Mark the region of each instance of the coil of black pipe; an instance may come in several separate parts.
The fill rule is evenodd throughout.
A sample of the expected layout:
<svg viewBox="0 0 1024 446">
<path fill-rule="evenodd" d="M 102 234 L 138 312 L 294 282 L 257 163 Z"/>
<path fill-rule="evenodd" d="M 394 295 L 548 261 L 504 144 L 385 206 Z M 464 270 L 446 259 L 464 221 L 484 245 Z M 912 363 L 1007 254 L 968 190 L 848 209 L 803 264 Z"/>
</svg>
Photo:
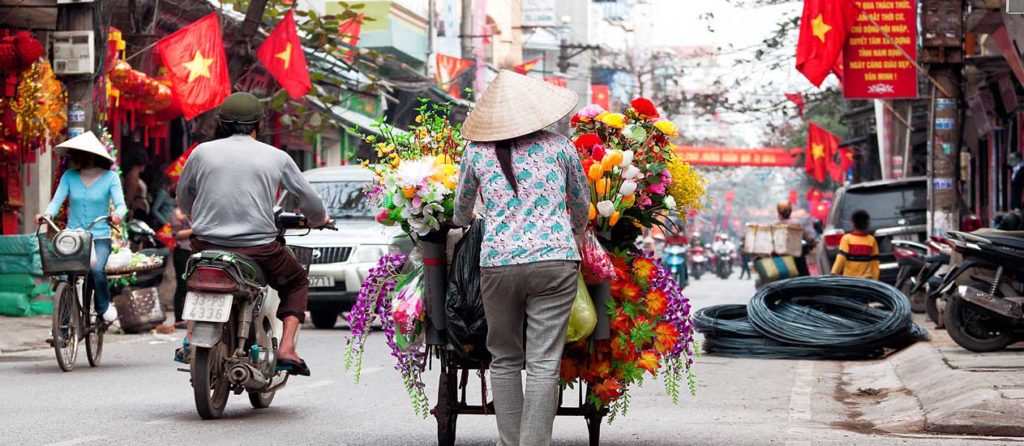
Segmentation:
<svg viewBox="0 0 1024 446">
<path fill-rule="evenodd" d="M 698 311 L 694 317 L 694 327 L 705 336 L 704 351 L 714 354 L 771 358 L 861 359 L 883 356 L 887 349 L 898 349 L 927 337 L 927 333 L 912 322 L 908 300 L 900 291 L 884 283 L 863 279 L 834 276 L 813 276 L 796 278 L 767 284 L 756 292 L 748 305 L 726 305 L 710 307 Z"/>
</svg>

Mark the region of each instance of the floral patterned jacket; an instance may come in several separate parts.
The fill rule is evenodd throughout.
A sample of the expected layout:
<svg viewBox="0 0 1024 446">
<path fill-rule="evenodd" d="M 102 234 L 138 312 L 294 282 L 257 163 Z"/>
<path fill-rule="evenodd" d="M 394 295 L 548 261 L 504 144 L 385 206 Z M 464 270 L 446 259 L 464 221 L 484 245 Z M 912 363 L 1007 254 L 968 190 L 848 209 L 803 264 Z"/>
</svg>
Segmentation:
<svg viewBox="0 0 1024 446">
<path fill-rule="evenodd" d="M 481 266 L 488 267 L 512 265 L 551 260 L 580 260 L 573 233 L 580 233 L 586 228 L 590 206 L 589 188 L 576 150 L 568 139 L 555 133 L 541 131 L 516 139 L 512 146 L 513 167 L 519 190 L 517 195 L 503 174 L 494 151 L 494 143 L 470 143 L 464 152 L 457 191 L 455 196 L 454 223 L 461 226 L 467 225 L 472 219 L 478 191 L 484 202 L 483 217 L 486 223 L 481 253 Z"/>
</svg>

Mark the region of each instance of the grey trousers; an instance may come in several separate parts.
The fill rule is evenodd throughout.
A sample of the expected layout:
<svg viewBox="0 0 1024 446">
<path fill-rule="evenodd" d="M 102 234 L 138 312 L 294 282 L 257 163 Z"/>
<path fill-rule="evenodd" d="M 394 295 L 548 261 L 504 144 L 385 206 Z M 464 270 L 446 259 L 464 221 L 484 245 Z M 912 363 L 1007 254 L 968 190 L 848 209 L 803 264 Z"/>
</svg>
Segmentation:
<svg viewBox="0 0 1024 446">
<path fill-rule="evenodd" d="M 498 446 L 545 446 L 550 444 L 553 424 L 559 397 L 559 368 L 564 345 L 569 314 L 577 289 L 578 262 L 569 261 L 547 261 L 528 264 L 482 268 L 481 289 L 488 326 L 487 346 L 493 358 L 490 365 L 491 379 L 499 436 Z M 527 374 L 525 396 L 522 381 L 524 362 Z M 524 323 L 526 329 L 524 346 Z"/>
</svg>

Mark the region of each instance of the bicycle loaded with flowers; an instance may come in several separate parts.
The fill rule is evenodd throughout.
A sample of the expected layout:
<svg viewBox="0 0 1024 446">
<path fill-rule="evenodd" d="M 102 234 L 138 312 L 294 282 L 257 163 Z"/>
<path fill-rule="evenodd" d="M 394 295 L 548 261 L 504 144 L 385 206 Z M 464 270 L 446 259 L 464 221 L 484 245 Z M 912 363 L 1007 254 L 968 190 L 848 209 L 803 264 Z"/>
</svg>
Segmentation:
<svg viewBox="0 0 1024 446">
<path fill-rule="evenodd" d="M 584 247 L 584 274 L 588 282 L 610 281 L 612 297 L 600 311 L 611 320 L 609 340 L 583 339 L 565 346 L 561 376 L 565 387 L 585 383 L 590 390 L 587 400 L 599 410 L 608 409 L 612 417 L 627 412 L 630 387 L 642 384 L 646 375 L 660 375 L 668 394 L 677 402 L 684 379 L 691 394 L 695 389 L 692 361 L 695 349 L 689 302 L 653 253 L 644 253 L 633 243 L 645 228 L 666 224 L 668 213 L 698 210 L 706 181 L 675 154 L 670 139 L 678 134 L 671 121 L 660 119 L 654 104 L 643 98 L 635 100 L 624 113 L 611 113 L 592 103 L 572 118 L 573 139 L 590 182 L 593 206 L 590 213 L 592 228 L 602 232 L 601 242 Z M 465 143 L 459 136 L 459 126 L 449 120 L 450 107 L 423 103 L 415 123 L 405 132 L 381 123 L 379 136 L 365 137 L 376 149 L 377 161 L 363 163 L 377 179 L 367 194 L 380 209 L 377 221 L 386 225 L 398 225 L 415 240 L 450 224 L 458 168 Z M 422 271 L 415 252 L 410 256 L 399 254 L 384 256 L 368 274 L 349 316 L 351 333 L 345 355 L 346 368 L 354 371 L 358 380 L 362 354 L 374 320 L 379 320 L 416 413 L 425 417 L 430 409 L 423 378 L 430 350 L 422 340 L 425 317 Z"/>
</svg>

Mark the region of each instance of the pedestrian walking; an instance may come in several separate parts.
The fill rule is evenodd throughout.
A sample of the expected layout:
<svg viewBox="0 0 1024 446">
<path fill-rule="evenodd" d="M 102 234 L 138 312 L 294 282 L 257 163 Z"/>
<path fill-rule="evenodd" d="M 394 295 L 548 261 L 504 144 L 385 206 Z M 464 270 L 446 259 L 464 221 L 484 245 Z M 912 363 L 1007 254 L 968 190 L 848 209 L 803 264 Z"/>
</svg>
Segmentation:
<svg viewBox="0 0 1024 446">
<path fill-rule="evenodd" d="M 749 254 L 745 252 L 741 252 L 740 257 L 740 264 L 741 272 L 738 279 L 744 279 L 744 275 L 748 279 L 752 278 L 751 270 L 750 266 L 751 258 Z"/>
<path fill-rule="evenodd" d="M 526 446 L 549 445 L 559 397 L 559 371 L 569 314 L 576 292 L 580 257 L 574 236 L 586 230 L 590 205 L 589 190 L 574 144 L 560 134 L 542 131 L 573 110 L 578 98 L 571 91 L 503 69 L 481 97 L 463 126 L 463 134 L 470 143 L 464 152 L 453 220 L 459 225 L 470 224 L 478 192 L 484 200 L 483 217 L 487 223 L 481 253 L 481 288 L 488 328 L 487 347 L 493 357 L 490 368 L 500 446 Z M 524 365 L 527 373 L 525 395 L 521 375 Z"/>
<path fill-rule="evenodd" d="M 865 210 L 857 210 L 852 215 L 851 220 L 854 230 L 841 238 L 840 247 L 832 268 L 832 274 L 854 277 L 870 278 L 878 281 L 880 273 L 879 248 L 876 239 L 867 232 L 870 226 L 870 215 Z"/>
<path fill-rule="evenodd" d="M 67 228 L 72 229 L 84 229 L 98 218 L 109 214 L 111 224 L 119 225 L 127 211 L 121 180 L 111 168 L 114 160 L 107 151 L 105 145 L 90 131 L 58 145 L 55 150 L 59 155 L 68 159 L 71 167 L 61 177 L 57 189 L 44 214 L 48 218 L 56 215 L 67 200 Z M 117 319 L 117 311 L 110 301 L 110 292 L 105 267 L 112 249 L 110 226 L 105 221 L 95 224 L 90 232 L 93 238 L 93 260 L 89 274 L 94 287 L 96 312 L 108 323 Z M 41 221 L 43 216 L 36 216 L 36 222 Z M 109 211 L 112 203 L 115 211 Z"/>
<path fill-rule="evenodd" d="M 175 206 L 171 214 L 170 221 L 173 236 L 175 240 L 175 247 L 172 255 L 176 281 L 176 288 L 173 302 L 174 306 L 175 328 L 186 328 L 186 323 L 183 319 L 183 311 L 184 303 L 187 292 L 187 285 L 184 277 L 188 260 L 192 252 L 190 238 L 192 234 L 191 225 L 191 219 L 183 213 L 179 206 Z"/>
</svg>

